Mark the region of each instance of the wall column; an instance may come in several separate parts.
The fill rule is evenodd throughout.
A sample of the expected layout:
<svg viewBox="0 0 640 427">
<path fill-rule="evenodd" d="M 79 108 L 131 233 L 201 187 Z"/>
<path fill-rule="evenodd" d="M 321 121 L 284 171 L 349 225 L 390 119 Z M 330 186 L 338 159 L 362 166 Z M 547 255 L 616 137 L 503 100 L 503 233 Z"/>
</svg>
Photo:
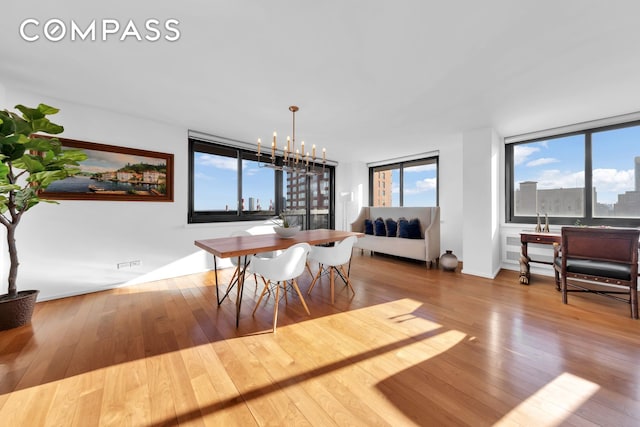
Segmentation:
<svg viewBox="0 0 640 427">
<path fill-rule="evenodd" d="M 463 137 L 462 161 L 463 175 L 463 204 L 463 247 L 464 259 L 462 273 L 489 278 L 494 278 L 500 270 L 500 241 L 499 226 L 500 214 L 499 210 L 500 190 L 499 176 L 500 158 L 500 138 L 492 128 L 486 128 L 464 132 Z"/>
</svg>

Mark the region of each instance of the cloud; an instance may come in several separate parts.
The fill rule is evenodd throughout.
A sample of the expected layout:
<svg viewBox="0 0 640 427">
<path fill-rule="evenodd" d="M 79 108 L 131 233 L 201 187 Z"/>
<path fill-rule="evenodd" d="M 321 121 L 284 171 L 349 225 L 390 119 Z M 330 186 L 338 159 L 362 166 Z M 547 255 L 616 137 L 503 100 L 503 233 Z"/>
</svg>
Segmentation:
<svg viewBox="0 0 640 427">
<path fill-rule="evenodd" d="M 422 172 L 429 171 L 433 171 L 437 170 L 436 163 L 432 163 L 430 164 L 421 165 L 417 166 L 413 166 L 404 168 L 404 172 L 407 173 Z"/>
<path fill-rule="evenodd" d="M 628 170 L 606 169 L 594 169 L 593 174 L 593 183 L 599 193 L 602 192 L 608 192 L 623 193 L 626 191 L 634 190 L 635 184 L 635 174 L 633 169 Z"/>
<path fill-rule="evenodd" d="M 528 167 L 533 167 L 545 165 L 553 163 L 558 163 L 559 161 L 558 159 L 552 158 L 539 158 L 534 160 L 530 161 L 525 165 Z"/>
<path fill-rule="evenodd" d="M 202 154 L 198 154 L 196 161 L 199 165 L 221 169 L 235 171 L 237 171 L 237 161 L 235 158 L 215 156 Z"/>
<path fill-rule="evenodd" d="M 618 194 L 633 190 L 635 186 L 635 173 L 633 169 L 628 170 L 606 169 L 593 169 L 593 185 L 600 196 L 605 196 L 605 193 Z M 572 172 L 568 172 L 557 169 L 548 169 L 543 171 L 535 178 L 530 180 L 538 182 L 537 189 L 543 189 L 574 188 L 584 186 L 584 171 Z"/>
<path fill-rule="evenodd" d="M 570 188 L 584 187 L 584 171 L 568 172 L 556 169 L 543 170 L 537 179 L 531 179 L 538 182 L 537 189 L 547 189 Z"/>
<path fill-rule="evenodd" d="M 528 145 L 517 145 L 513 147 L 514 163 L 515 165 L 519 165 L 523 163 L 533 154 L 539 151 L 541 148 Z"/>
<path fill-rule="evenodd" d="M 437 178 L 426 178 L 415 182 L 415 186 L 413 188 L 409 188 L 405 189 L 405 194 L 415 194 L 422 193 L 430 191 L 435 190 L 437 186 Z"/>
</svg>

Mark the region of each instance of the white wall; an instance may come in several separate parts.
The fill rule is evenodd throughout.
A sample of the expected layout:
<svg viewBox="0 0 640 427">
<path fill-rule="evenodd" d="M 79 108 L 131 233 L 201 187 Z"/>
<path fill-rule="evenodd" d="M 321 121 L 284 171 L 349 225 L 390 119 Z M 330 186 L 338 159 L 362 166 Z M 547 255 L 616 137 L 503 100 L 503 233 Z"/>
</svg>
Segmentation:
<svg viewBox="0 0 640 427">
<path fill-rule="evenodd" d="M 339 164 L 336 170 L 336 218 L 335 225 L 336 229 L 346 230 L 350 230 L 350 224 L 357 216 L 362 206 L 366 206 L 368 202 L 368 169 L 365 163 L 361 162 L 345 162 Z"/>
<path fill-rule="evenodd" d="M 3 105 L 9 108 L 20 103 L 30 106 L 43 102 L 61 109 L 60 113 L 50 119 L 65 126 L 63 137 L 107 144 L 165 152 L 174 154 L 175 202 L 61 201 L 59 205 L 41 204 L 24 215 L 16 236 L 20 260 L 18 279 L 19 289 L 41 289 L 39 300 L 43 300 L 93 291 L 125 284 L 176 276 L 204 270 L 212 266 L 212 257 L 194 247 L 194 240 L 228 235 L 235 229 L 250 227 L 257 223 L 198 225 L 187 225 L 187 159 L 188 153 L 187 130 L 175 125 L 159 123 L 17 91 L 7 88 Z M 142 266 L 117 270 L 117 263 L 141 259 Z M 8 256 L 3 249 L 2 284 L 6 283 Z"/>
</svg>

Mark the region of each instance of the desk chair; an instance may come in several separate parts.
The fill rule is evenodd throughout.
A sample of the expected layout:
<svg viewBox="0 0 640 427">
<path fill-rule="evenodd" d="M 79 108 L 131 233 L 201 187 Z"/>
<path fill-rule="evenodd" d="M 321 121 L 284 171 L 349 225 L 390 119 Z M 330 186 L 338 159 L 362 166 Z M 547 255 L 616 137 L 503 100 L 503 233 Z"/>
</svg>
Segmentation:
<svg viewBox="0 0 640 427">
<path fill-rule="evenodd" d="M 264 288 L 252 313 L 254 315 L 264 296 L 269 289 L 271 283 L 275 283 L 275 296 L 273 322 L 273 332 L 276 332 L 278 308 L 280 286 L 282 287 L 286 298 L 287 287 L 289 281 L 297 293 L 307 314 L 311 315 L 297 283 L 296 278 L 300 276 L 304 271 L 308 254 L 311 248 L 309 244 L 305 243 L 300 243 L 290 247 L 280 254 L 273 258 L 252 257 L 251 272 L 261 275 L 266 280 Z"/>
<path fill-rule="evenodd" d="M 317 262 L 320 266 L 317 273 L 314 278 L 307 293 L 309 295 L 323 271 L 324 266 L 329 268 L 330 280 L 331 303 L 334 304 L 335 271 L 339 274 L 354 294 L 356 294 L 350 282 L 348 273 L 344 270 L 344 264 L 348 263 L 352 255 L 352 249 L 357 239 L 354 235 L 346 238 L 332 247 L 328 247 L 316 246 L 312 247 L 309 256 L 310 262 Z"/>
</svg>

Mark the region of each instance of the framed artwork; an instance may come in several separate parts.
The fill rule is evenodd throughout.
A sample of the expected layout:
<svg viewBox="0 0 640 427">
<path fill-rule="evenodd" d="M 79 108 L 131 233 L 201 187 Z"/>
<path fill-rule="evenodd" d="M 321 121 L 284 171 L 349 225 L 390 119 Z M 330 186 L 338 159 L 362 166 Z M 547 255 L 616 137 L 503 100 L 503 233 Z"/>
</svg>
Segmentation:
<svg viewBox="0 0 640 427">
<path fill-rule="evenodd" d="M 40 197 L 49 199 L 131 201 L 150 201 L 173 202 L 173 154 L 94 143 L 62 138 L 58 138 L 64 147 L 83 150 L 89 157 L 79 165 L 81 172 L 74 176 L 52 183 L 46 190 L 41 193 Z"/>
</svg>

